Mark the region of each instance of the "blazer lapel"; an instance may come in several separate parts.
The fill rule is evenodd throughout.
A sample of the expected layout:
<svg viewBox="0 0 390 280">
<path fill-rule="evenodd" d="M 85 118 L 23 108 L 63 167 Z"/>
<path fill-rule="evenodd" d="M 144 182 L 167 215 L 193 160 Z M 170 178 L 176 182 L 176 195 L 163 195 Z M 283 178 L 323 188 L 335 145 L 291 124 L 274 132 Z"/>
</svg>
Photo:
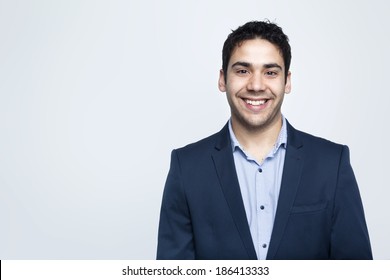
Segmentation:
<svg viewBox="0 0 390 280">
<path fill-rule="evenodd" d="M 241 194 L 238 179 L 236 173 L 229 132 L 227 124 L 219 133 L 220 137 L 216 144 L 215 150 L 212 156 L 218 176 L 221 186 L 237 229 L 240 235 L 248 255 L 249 259 L 257 259 L 257 257 L 253 244 Z"/>
<path fill-rule="evenodd" d="M 276 254 L 286 226 L 289 217 L 290 211 L 293 205 L 301 176 L 304 159 L 303 156 L 303 145 L 298 136 L 295 129 L 287 122 L 288 132 L 288 136 L 287 147 L 280 191 L 275 219 L 269 249 L 267 255 L 267 259 L 273 259 Z"/>
</svg>

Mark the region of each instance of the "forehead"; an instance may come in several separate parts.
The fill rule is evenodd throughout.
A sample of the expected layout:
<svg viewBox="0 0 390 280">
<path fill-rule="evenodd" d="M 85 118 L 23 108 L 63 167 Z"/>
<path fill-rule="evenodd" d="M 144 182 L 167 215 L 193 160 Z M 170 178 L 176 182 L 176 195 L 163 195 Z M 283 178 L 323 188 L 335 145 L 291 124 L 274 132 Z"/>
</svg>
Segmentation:
<svg viewBox="0 0 390 280">
<path fill-rule="evenodd" d="M 230 66 L 238 61 L 247 62 L 253 64 L 263 64 L 276 63 L 283 67 L 284 67 L 284 61 L 281 53 L 278 47 L 266 40 L 257 38 L 244 41 L 236 47 L 233 51 L 229 62 L 229 66 Z"/>
</svg>

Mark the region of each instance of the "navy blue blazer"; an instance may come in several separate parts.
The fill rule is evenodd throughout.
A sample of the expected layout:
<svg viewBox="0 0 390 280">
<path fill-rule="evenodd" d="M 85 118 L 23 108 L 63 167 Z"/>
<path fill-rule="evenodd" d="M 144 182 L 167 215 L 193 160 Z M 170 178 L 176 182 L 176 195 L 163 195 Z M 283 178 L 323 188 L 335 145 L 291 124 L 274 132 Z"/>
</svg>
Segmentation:
<svg viewBox="0 0 390 280">
<path fill-rule="evenodd" d="M 371 247 L 362 204 L 356 180 L 350 164 L 348 147 L 315 137 L 297 130 L 287 123 L 288 137 L 281 187 L 275 219 L 267 256 L 268 259 L 372 259 Z M 257 259 L 246 216 L 234 163 L 228 127 L 227 124 L 220 132 L 198 142 L 173 151 L 171 157 L 171 163 L 163 195 L 158 236 L 157 259 Z"/>
</svg>

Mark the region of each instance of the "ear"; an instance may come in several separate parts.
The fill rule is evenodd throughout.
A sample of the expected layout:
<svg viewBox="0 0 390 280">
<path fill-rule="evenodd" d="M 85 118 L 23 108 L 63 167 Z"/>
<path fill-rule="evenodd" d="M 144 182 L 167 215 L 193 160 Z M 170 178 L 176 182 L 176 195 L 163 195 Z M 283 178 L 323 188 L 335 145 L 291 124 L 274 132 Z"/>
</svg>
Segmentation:
<svg viewBox="0 0 390 280">
<path fill-rule="evenodd" d="M 287 75 L 285 87 L 285 93 L 287 94 L 291 92 L 291 72 L 289 71 Z"/>
<path fill-rule="evenodd" d="M 221 69 L 219 74 L 218 87 L 221 92 L 226 92 L 226 88 L 225 77 L 223 70 Z"/>
</svg>

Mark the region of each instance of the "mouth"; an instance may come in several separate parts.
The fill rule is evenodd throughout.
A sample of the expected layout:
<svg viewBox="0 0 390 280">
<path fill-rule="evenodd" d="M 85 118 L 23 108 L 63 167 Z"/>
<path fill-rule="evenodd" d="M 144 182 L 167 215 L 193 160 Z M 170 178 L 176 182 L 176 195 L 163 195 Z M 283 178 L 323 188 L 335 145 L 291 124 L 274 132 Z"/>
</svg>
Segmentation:
<svg viewBox="0 0 390 280">
<path fill-rule="evenodd" d="M 259 106 L 265 104 L 268 100 L 269 99 L 254 100 L 248 99 L 244 99 L 245 102 L 250 105 L 255 106 Z"/>
<path fill-rule="evenodd" d="M 264 99 L 266 98 L 260 99 L 256 99 L 242 98 L 246 107 L 250 110 L 254 112 L 258 112 L 266 108 L 270 99 Z"/>
</svg>

